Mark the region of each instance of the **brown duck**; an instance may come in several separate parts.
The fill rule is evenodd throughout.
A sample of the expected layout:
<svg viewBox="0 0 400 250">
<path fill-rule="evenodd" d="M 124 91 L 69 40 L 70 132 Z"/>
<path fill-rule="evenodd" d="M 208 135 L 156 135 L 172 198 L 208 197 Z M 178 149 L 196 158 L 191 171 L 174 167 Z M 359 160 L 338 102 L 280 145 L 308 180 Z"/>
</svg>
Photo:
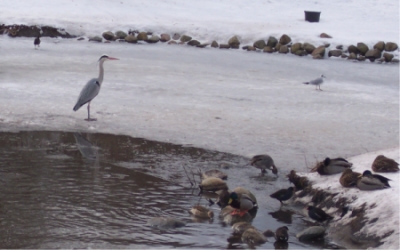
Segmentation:
<svg viewBox="0 0 400 250">
<path fill-rule="evenodd" d="M 340 184 L 344 187 L 348 188 L 349 187 L 353 187 L 357 186 L 357 182 L 361 173 L 355 172 L 354 172 L 350 169 L 346 169 L 342 174 L 339 180 Z"/>
<path fill-rule="evenodd" d="M 397 172 L 400 170 L 399 167 L 399 163 L 398 163 L 394 160 L 383 155 L 378 155 L 373 162 L 371 167 L 374 172 Z"/>
</svg>

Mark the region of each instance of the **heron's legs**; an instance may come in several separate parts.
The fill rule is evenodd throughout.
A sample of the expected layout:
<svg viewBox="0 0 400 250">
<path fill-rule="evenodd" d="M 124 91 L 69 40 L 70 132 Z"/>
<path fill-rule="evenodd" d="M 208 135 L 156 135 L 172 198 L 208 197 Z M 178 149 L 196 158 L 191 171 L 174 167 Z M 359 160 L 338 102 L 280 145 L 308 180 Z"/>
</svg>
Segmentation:
<svg viewBox="0 0 400 250">
<path fill-rule="evenodd" d="M 97 121 L 97 119 L 95 118 L 90 118 L 90 102 L 88 102 L 87 111 L 88 109 L 88 118 L 84 120 L 89 121 Z"/>
</svg>

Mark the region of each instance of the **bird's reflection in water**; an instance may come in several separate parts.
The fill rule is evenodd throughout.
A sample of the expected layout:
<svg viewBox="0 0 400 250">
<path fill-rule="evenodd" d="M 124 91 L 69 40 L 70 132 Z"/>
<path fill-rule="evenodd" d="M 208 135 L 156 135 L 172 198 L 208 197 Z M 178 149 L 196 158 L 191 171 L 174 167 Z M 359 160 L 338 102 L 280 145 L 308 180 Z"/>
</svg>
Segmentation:
<svg viewBox="0 0 400 250">
<path fill-rule="evenodd" d="M 96 160 L 98 155 L 98 149 L 89 141 L 85 138 L 79 133 L 75 133 L 72 135 L 74 135 L 77 145 L 78 148 L 80 152 L 85 159 L 92 160 Z"/>
<path fill-rule="evenodd" d="M 289 210 L 284 210 L 280 209 L 280 210 L 274 212 L 270 212 L 269 214 L 278 221 L 281 222 L 288 224 L 291 224 L 292 222 L 292 214 L 294 214 L 295 213 Z"/>
<path fill-rule="evenodd" d="M 279 241 L 275 241 L 274 245 L 275 249 L 288 249 L 288 242 Z"/>
</svg>

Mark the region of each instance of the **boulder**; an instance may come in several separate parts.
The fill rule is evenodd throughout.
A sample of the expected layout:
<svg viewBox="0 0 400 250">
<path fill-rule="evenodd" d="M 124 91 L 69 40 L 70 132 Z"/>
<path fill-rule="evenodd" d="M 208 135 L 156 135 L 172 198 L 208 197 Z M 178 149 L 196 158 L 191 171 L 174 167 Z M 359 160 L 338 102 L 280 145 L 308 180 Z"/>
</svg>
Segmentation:
<svg viewBox="0 0 400 250">
<path fill-rule="evenodd" d="M 341 58 L 348 58 L 348 55 L 344 54 L 343 55 L 342 53 Z"/>
<path fill-rule="evenodd" d="M 268 46 L 272 48 L 276 46 L 278 42 L 278 41 L 275 37 L 271 36 L 268 38 L 268 40 L 266 46 Z"/>
<path fill-rule="evenodd" d="M 365 55 L 368 50 L 369 50 L 368 46 L 364 43 L 360 42 L 361 43 L 357 43 L 357 48 L 359 51 L 361 55 Z"/>
<path fill-rule="evenodd" d="M 343 50 L 343 45 L 339 45 L 335 47 L 337 48 L 335 49 Z"/>
<path fill-rule="evenodd" d="M 137 36 L 137 40 L 140 41 L 144 41 L 148 40 L 148 36 L 146 32 L 139 32 Z"/>
<path fill-rule="evenodd" d="M 348 57 L 349 60 L 357 59 L 357 54 L 353 53 L 354 52 L 351 52 Z"/>
<path fill-rule="evenodd" d="M 295 55 L 300 56 L 306 56 L 307 54 L 307 52 L 305 50 L 301 49 L 297 50 L 295 53 Z"/>
<path fill-rule="evenodd" d="M 174 40 L 170 40 L 170 42 L 169 40 L 167 44 L 171 45 L 172 44 L 176 44 L 178 43 Z"/>
<path fill-rule="evenodd" d="M 265 46 L 263 50 L 263 52 L 269 53 L 273 53 L 274 51 L 273 47 L 267 46 Z"/>
<path fill-rule="evenodd" d="M 200 44 L 195 47 L 201 48 L 204 48 L 210 44 L 208 43 L 202 43 L 204 44 Z"/>
<path fill-rule="evenodd" d="M 385 51 L 390 51 L 388 52 L 395 51 L 397 48 L 398 50 L 398 45 L 395 43 L 391 42 L 387 42 L 385 46 Z"/>
<path fill-rule="evenodd" d="M 169 34 L 166 34 L 164 33 L 160 35 L 160 41 L 162 42 L 166 42 L 170 40 L 171 38 Z"/>
<path fill-rule="evenodd" d="M 351 53 L 357 54 L 356 55 L 360 53 L 357 47 L 353 45 L 350 45 L 348 48 L 348 52 Z"/>
<path fill-rule="evenodd" d="M 365 61 L 366 59 L 366 57 L 361 55 L 358 57 L 358 61 Z"/>
<path fill-rule="evenodd" d="M 393 63 L 399 63 L 399 59 L 395 58 L 394 58 L 390 61 Z"/>
<path fill-rule="evenodd" d="M 127 35 L 128 34 L 122 31 L 118 31 L 115 33 L 115 37 L 118 39 L 125 39 L 125 38 Z"/>
<path fill-rule="evenodd" d="M 280 44 L 285 45 L 286 45 L 291 42 L 291 39 L 288 35 L 284 34 L 283 34 L 280 39 L 279 42 Z"/>
<path fill-rule="evenodd" d="M 381 64 L 381 63 L 385 62 L 385 58 L 382 57 L 382 58 L 377 59 L 376 62 Z"/>
<path fill-rule="evenodd" d="M 211 43 L 211 47 L 216 48 L 220 47 L 219 46 L 219 45 L 215 40 Z"/>
<path fill-rule="evenodd" d="M 4 31 L 8 31 L 8 35 L 12 37 L 37 37 L 40 33 L 41 37 L 50 37 L 75 38 L 76 36 L 71 35 L 63 29 L 60 29 L 48 26 L 43 26 L 39 27 L 35 25 L 30 26 L 24 25 L 2 25 L 2 29 L 4 33 Z"/>
<path fill-rule="evenodd" d="M 291 53 L 294 54 L 299 50 L 302 50 L 303 48 L 303 47 L 302 43 L 294 43 L 291 47 Z"/>
<path fill-rule="evenodd" d="M 332 56 L 336 57 L 340 57 L 342 55 L 342 51 L 340 50 L 331 50 L 328 52 L 328 56 L 330 57 Z"/>
<path fill-rule="evenodd" d="M 325 33 L 321 33 L 320 36 L 322 38 L 333 38 L 331 36 Z"/>
<path fill-rule="evenodd" d="M 277 43 L 275 47 L 275 51 L 279 51 L 281 46 L 283 45 L 279 43 Z"/>
<path fill-rule="evenodd" d="M 234 47 L 236 48 L 237 46 L 237 49 L 240 44 L 239 40 L 237 36 L 234 36 L 230 38 L 228 42 L 228 43 L 232 48 Z"/>
<path fill-rule="evenodd" d="M 383 55 L 384 60 L 385 58 L 385 62 L 391 62 L 394 56 L 393 54 L 387 53 L 385 52 Z"/>
<path fill-rule="evenodd" d="M 221 49 L 229 49 L 230 47 L 230 45 L 228 44 L 220 44 L 219 47 Z"/>
<path fill-rule="evenodd" d="M 312 54 L 313 58 L 317 56 L 315 55 L 320 55 L 322 59 L 324 57 L 325 53 L 325 46 L 320 46 L 314 50 L 311 54 Z M 315 59 L 317 59 L 316 57 Z"/>
<path fill-rule="evenodd" d="M 107 32 L 103 32 L 102 37 L 103 35 L 103 38 L 109 41 L 114 40 L 114 36 L 115 37 L 113 32 L 109 31 L 105 31 Z"/>
<path fill-rule="evenodd" d="M 129 43 L 137 43 L 137 38 L 132 34 L 129 35 L 125 37 L 125 41 Z"/>
<path fill-rule="evenodd" d="M 247 51 L 256 51 L 256 47 L 252 46 L 247 46 Z"/>
<path fill-rule="evenodd" d="M 146 40 L 144 40 L 148 43 L 156 43 L 160 41 L 160 37 L 156 35 L 151 35 L 151 37 Z"/>
<path fill-rule="evenodd" d="M 181 37 L 179 33 L 175 33 L 172 38 L 172 39 L 177 40 L 181 38 L 179 37 Z"/>
<path fill-rule="evenodd" d="M 323 59 L 323 57 L 319 54 L 315 54 L 317 55 L 313 55 L 313 59 Z"/>
<path fill-rule="evenodd" d="M 311 54 L 316 48 L 315 46 L 309 43 L 304 43 L 303 45 L 303 49 L 309 54 Z"/>
<path fill-rule="evenodd" d="M 377 59 L 381 57 L 382 52 L 380 50 L 376 49 L 371 49 L 366 52 L 365 57 L 371 61 L 375 61 L 375 59 Z"/>
<path fill-rule="evenodd" d="M 185 43 L 190 41 L 191 39 L 192 41 L 192 37 L 191 37 L 187 35 L 183 35 L 180 39 L 180 41 Z"/>
<path fill-rule="evenodd" d="M 187 44 L 191 46 L 196 46 L 200 45 L 200 42 L 196 40 L 190 40 Z"/>
<path fill-rule="evenodd" d="M 102 38 L 98 36 L 93 36 L 95 37 L 89 37 L 89 40 L 87 41 L 101 42 L 102 42 Z"/>
<path fill-rule="evenodd" d="M 281 45 L 279 49 L 279 53 L 287 54 L 289 51 L 289 49 L 287 45 Z"/>
<path fill-rule="evenodd" d="M 382 41 L 380 41 L 376 43 L 373 47 L 375 49 L 379 49 L 377 50 L 383 51 L 385 48 L 385 43 Z"/>
<path fill-rule="evenodd" d="M 79 41 L 84 40 L 86 39 L 83 37 L 79 37 L 77 40 Z"/>
<path fill-rule="evenodd" d="M 330 43 L 324 43 L 325 48 L 329 48 L 330 47 Z"/>
<path fill-rule="evenodd" d="M 265 49 L 263 48 L 267 45 L 266 44 L 264 40 L 259 40 L 255 42 L 254 42 L 253 46 L 256 48 L 261 49 Z"/>
</svg>

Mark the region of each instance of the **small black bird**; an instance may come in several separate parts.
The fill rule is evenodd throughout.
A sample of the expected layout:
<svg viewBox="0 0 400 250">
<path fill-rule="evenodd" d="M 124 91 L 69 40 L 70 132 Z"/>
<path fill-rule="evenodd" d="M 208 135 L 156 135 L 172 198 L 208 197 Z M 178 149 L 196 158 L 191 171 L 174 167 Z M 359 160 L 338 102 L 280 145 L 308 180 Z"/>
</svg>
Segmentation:
<svg viewBox="0 0 400 250">
<path fill-rule="evenodd" d="M 278 228 L 275 233 L 275 237 L 276 241 L 278 241 L 287 242 L 289 238 L 288 231 L 289 230 L 288 227 L 284 226 L 279 228 Z"/>
<path fill-rule="evenodd" d="M 309 217 L 314 220 L 319 221 L 317 222 L 322 222 L 328 220 L 328 221 L 332 219 L 333 219 L 333 217 L 324 212 L 322 209 L 312 206 L 308 206 L 307 208 Z"/>
<path fill-rule="evenodd" d="M 37 47 L 40 47 L 40 41 L 41 43 L 40 39 L 40 35 L 39 35 L 35 38 L 34 42 L 35 50 L 37 45 Z"/>
<path fill-rule="evenodd" d="M 271 198 L 274 198 L 280 201 L 281 204 L 283 204 L 282 201 L 284 201 L 288 200 L 292 197 L 294 190 L 294 188 L 292 187 L 287 188 L 289 189 L 281 189 L 270 195 Z"/>
</svg>

